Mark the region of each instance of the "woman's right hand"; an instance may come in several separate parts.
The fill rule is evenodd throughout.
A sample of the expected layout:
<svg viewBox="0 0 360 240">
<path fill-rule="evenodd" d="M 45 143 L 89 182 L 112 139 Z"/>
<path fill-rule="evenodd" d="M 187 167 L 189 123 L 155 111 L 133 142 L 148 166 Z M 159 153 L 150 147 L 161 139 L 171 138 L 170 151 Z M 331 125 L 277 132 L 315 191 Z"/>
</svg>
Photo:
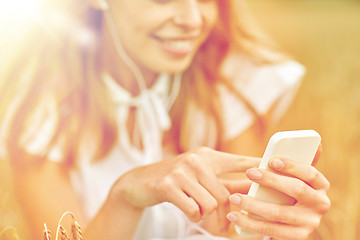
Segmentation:
<svg viewBox="0 0 360 240">
<path fill-rule="evenodd" d="M 230 193 L 224 184 L 218 179 L 217 175 L 229 172 L 245 172 L 246 170 L 259 164 L 259 159 L 230 154 L 217 151 L 204 147 L 202 147 L 196 150 L 179 155 L 169 160 L 159 162 L 131 170 L 120 178 L 115 184 L 112 189 L 111 194 L 124 200 L 133 207 L 139 208 L 143 208 L 155 205 L 159 203 L 166 202 L 172 203 L 182 210 L 190 220 L 196 222 L 208 216 L 217 209 L 218 211 L 219 222 L 224 224 L 224 228 L 228 223 L 226 216 L 230 209 L 228 200 Z"/>
</svg>

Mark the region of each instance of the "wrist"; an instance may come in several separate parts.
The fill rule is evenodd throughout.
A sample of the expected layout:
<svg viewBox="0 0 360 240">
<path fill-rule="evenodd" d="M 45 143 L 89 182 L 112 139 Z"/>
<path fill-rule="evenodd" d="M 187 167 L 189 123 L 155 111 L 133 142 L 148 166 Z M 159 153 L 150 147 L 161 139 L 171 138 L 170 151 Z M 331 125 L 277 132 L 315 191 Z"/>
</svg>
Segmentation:
<svg viewBox="0 0 360 240">
<path fill-rule="evenodd" d="M 132 185 L 133 181 L 130 180 L 128 174 L 124 175 L 118 179 L 112 187 L 109 193 L 108 200 L 111 204 L 122 206 L 125 206 L 134 210 L 143 210 L 143 207 L 136 205 L 134 199 L 133 195 L 135 194 L 136 189 Z"/>
<path fill-rule="evenodd" d="M 140 208 L 135 206 L 128 201 L 124 198 L 123 188 L 116 182 L 110 191 L 106 200 L 102 207 L 98 213 L 92 221 L 87 228 L 85 232 L 86 239 L 132 239 L 137 227 L 139 221 L 143 212 L 144 208 Z"/>
</svg>

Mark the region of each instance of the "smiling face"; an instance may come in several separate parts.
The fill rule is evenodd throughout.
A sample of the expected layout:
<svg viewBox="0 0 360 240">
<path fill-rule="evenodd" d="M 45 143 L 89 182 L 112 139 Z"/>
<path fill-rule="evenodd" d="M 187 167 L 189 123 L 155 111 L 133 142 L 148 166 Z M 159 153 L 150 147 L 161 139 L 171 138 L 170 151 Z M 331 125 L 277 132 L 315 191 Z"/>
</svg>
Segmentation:
<svg viewBox="0 0 360 240">
<path fill-rule="evenodd" d="M 122 43 L 127 53 L 140 68 L 153 72 L 180 72 L 185 70 L 190 64 L 201 44 L 205 41 L 217 20 L 218 14 L 218 8 L 216 0 L 108 0 L 109 6 Z"/>
</svg>

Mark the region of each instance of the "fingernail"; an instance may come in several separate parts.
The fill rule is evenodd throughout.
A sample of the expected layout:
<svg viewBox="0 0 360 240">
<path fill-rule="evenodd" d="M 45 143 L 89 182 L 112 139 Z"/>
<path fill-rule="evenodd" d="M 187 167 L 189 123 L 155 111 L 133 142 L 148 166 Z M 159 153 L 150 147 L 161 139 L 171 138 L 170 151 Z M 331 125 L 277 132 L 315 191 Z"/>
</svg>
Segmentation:
<svg viewBox="0 0 360 240">
<path fill-rule="evenodd" d="M 238 195 L 231 195 L 230 197 L 230 201 L 232 204 L 236 204 L 236 205 L 240 204 L 241 200 L 241 197 Z"/>
<path fill-rule="evenodd" d="M 238 222 L 239 221 L 239 217 L 236 215 L 232 213 L 229 213 L 227 216 L 228 220 L 230 220 L 232 222 Z"/>
<path fill-rule="evenodd" d="M 282 169 L 284 166 L 284 162 L 282 160 L 278 159 L 275 159 L 271 160 L 270 164 L 272 168 L 277 169 Z"/>
<path fill-rule="evenodd" d="M 247 171 L 247 175 L 248 175 L 250 179 L 256 180 L 260 180 L 262 177 L 262 173 L 259 171 L 253 168 L 248 170 Z"/>
</svg>

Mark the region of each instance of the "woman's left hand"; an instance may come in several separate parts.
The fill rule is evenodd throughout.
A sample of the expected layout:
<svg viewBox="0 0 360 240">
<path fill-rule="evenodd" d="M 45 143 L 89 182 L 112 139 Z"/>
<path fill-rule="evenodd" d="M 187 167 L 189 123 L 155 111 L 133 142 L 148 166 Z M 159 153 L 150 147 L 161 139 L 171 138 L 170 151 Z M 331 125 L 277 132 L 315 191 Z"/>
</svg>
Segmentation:
<svg viewBox="0 0 360 240">
<path fill-rule="evenodd" d="M 258 200 L 246 195 L 238 194 L 234 194 L 230 196 L 231 203 L 242 210 L 262 217 L 272 222 L 255 219 L 238 211 L 233 211 L 228 216 L 229 220 L 245 230 L 258 233 L 262 235 L 284 240 L 303 240 L 308 239 L 314 230 L 319 226 L 322 216 L 327 213 L 330 207 L 330 201 L 327 195 L 330 185 L 326 178 L 314 167 L 295 163 L 286 159 L 272 159 L 270 163 L 271 168 L 283 175 L 256 168 L 249 169 L 246 173 L 249 179 L 259 184 L 276 190 L 284 193 L 296 199 L 296 204 L 292 206 L 287 206 L 270 203 Z"/>
</svg>

